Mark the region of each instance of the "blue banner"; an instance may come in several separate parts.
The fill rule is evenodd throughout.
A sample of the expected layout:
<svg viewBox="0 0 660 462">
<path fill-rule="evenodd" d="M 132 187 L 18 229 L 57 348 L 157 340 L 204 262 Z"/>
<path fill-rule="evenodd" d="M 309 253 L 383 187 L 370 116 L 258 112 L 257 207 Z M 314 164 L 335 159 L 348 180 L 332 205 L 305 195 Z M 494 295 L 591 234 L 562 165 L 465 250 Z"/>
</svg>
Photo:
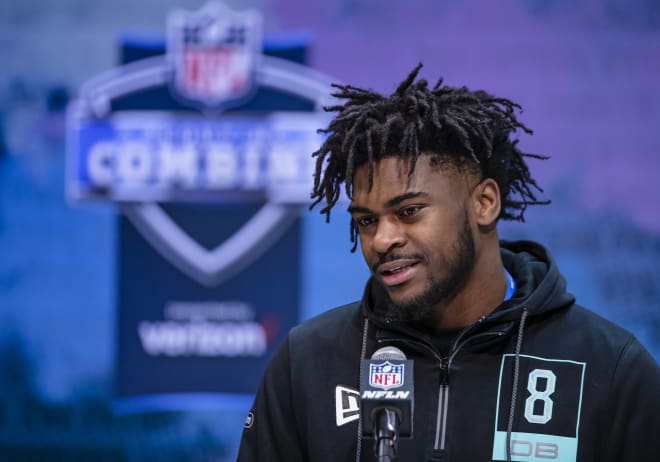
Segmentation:
<svg viewBox="0 0 660 462">
<path fill-rule="evenodd" d="M 328 124 L 323 107 L 328 104 L 331 80 L 303 65 L 306 44 L 278 44 L 261 52 L 261 19 L 255 11 L 237 13 L 212 2 L 196 12 L 174 11 L 168 21 L 168 36 L 162 48 L 130 41 L 122 46 L 123 65 L 89 81 L 69 108 L 67 194 L 73 200 L 102 200 L 116 202 L 119 212 L 118 237 L 116 398 L 119 411 L 136 411 L 157 408 L 191 408 L 204 403 L 249 403 L 269 359 L 299 318 L 300 268 L 299 258 L 300 230 L 299 213 L 309 201 L 314 168 L 312 153 L 323 142 L 316 129 Z"/>
</svg>

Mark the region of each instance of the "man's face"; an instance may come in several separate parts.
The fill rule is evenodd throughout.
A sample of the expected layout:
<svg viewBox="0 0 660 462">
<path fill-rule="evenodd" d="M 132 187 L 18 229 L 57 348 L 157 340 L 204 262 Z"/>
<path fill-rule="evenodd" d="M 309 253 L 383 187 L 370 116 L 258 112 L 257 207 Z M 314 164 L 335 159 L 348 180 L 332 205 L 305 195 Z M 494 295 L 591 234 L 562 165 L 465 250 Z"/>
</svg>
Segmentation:
<svg viewBox="0 0 660 462">
<path fill-rule="evenodd" d="M 393 310 L 404 319 L 417 320 L 426 318 L 436 305 L 455 296 L 469 277 L 475 262 L 475 245 L 473 231 L 469 221 L 470 186 L 476 179 L 454 168 L 431 166 L 428 155 L 422 155 L 417 162 L 413 175 L 409 178 L 409 161 L 387 156 L 374 165 L 373 188 L 369 191 L 367 164 L 356 169 L 353 185 L 353 199 L 349 208 L 354 224 L 358 229 L 362 253 L 374 277 L 384 288 L 389 297 Z"/>
</svg>

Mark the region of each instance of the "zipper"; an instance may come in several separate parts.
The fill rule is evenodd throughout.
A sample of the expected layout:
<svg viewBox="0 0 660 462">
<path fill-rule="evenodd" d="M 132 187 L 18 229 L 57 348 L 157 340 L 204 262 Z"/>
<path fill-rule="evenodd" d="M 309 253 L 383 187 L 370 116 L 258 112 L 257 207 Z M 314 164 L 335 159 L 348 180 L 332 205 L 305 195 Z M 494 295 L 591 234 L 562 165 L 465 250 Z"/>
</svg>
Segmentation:
<svg viewBox="0 0 660 462">
<path fill-rule="evenodd" d="M 436 427 L 436 433 L 434 446 L 434 450 L 444 450 L 445 448 L 447 412 L 448 405 L 449 387 L 448 381 L 449 377 L 449 363 L 441 360 L 440 367 L 440 383 L 438 395 L 438 407 Z"/>
<path fill-rule="evenodd" d="M 436 425 L 436 435 L 435 439 L 434 450 L 444 451 L 446 444 L 447 419 L 448 409 L 449 387 L 449 375 L 451 364 L 458 351 L 471 341 L 477 338 L 493 335 L 502 336 L 503 332 L 487 332 L 475 335 L 467 339 L 462 343 L 458 343 L 468 329 L 464 329 L 457 337 L 453 344 L 453 351 L 446 361 L 441 360 L 440 367 L 440 382 L 438 400 L 438 413 Z"/>
</svg>

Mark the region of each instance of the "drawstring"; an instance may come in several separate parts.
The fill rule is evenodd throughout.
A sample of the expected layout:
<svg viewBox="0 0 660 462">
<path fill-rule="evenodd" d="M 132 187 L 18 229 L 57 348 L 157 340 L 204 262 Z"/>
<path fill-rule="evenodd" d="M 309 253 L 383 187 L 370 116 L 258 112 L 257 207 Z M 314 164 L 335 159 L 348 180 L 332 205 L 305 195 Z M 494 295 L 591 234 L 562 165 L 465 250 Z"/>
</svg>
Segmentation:
<svg viewBox="0 0 660 462">
<path fill-rule="evenodd" d="M 360 356 L 360 364 L 358 376 L 358 391 L 361 387 L 360 381 L 361 375 L 361 360 L 365 359 L 366 351 L 366 346 L 368 333 L 368 329 L 369 321 L 365 316 L 364 322 L 361 351 Z M 361 455 L 362 437 L 362 422 L 361 417 L 358 421 L 357 430 L 357 439 L 356 458 L 356 462 L 360 462 Z"/>
<path fill-rule="evenodd" d="M 521 317 L 519 325 L 517 339 L 515 348 L 514 369 L 513 386 L 511 398 L 511 404 L 507 429 L 506 442 L 506 446 L 507 462 L 512 462 L 511 455 L 511 436 L 513 425 L 514 414 L 516 403 L 519 378 L 519 368 L 521 347 L 522 347 L 523 334 L 525 323 L 528 313 L 527 308 L 524 308 Z"/>
</svg>

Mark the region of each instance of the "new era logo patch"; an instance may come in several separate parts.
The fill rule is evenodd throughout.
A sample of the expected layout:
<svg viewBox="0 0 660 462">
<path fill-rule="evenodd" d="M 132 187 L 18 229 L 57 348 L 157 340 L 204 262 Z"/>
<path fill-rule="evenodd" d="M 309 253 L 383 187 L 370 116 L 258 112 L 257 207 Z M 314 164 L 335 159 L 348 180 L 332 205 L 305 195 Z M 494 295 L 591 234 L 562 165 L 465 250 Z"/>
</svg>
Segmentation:
<svg viewBox="0 0 660 462">
<path fill-rule="evenodd" d="M 336 423 L 338 427 L 348 423 L 359 419 L 359 400 L 360 396 L 357 390 L 337 385 L 335 391 Z"/>
</svg>

